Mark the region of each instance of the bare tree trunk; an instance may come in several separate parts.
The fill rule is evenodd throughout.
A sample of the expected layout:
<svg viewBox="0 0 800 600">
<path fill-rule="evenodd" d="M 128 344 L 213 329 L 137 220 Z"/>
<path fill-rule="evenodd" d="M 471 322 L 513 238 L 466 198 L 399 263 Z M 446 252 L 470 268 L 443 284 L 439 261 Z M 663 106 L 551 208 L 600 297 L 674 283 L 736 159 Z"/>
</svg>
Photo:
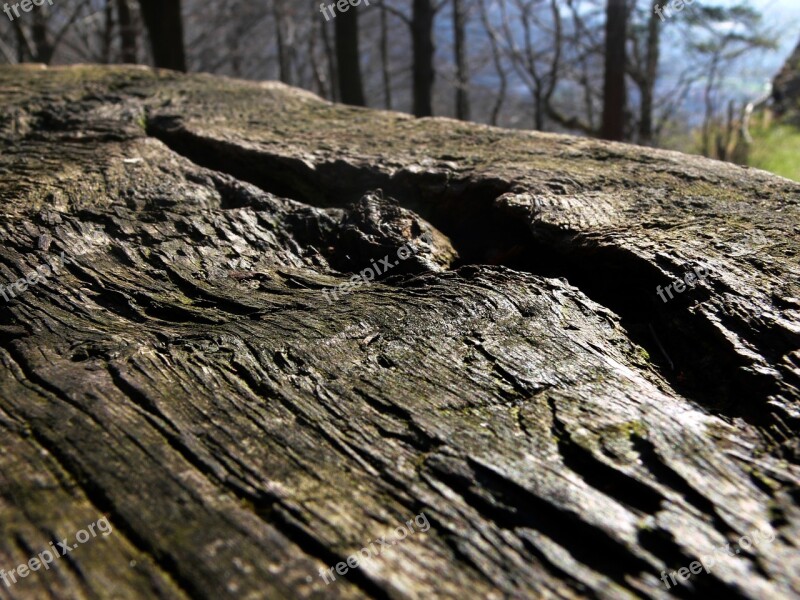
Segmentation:
<svg viewBox="0 0 800 600">
<path fill-rule="evenodd" d="M 143 19 L 148 31 L 155 67 L 170 69 L 185 72 L 187 69 L 184 44 L 183 27 L 180 0 L 139 0 Z"/>
<path fill-rule="evenodd" d="M 603 120 L 601 130 L 601 136 L 606 139 L 618 141 L 624 139 L 626 95 L 625 77 L 626 61 L 626 37 L 628 13 L 625 0 L 607 0 L 606 21 L 605 64 L 604 91 Z"/>
<path fill-rule="evenodd" d="M 13 21 L 13 26 L 15 37 L 17 57 L 17 62 L 22 63 L 26 61 L 26 57 L 31 55 L 28 51 L 28 45 L 25 36 L 24 31 L 21 26 L 17 21 Z"/>
<path fill-rule="evenodd" d="M 464 0 L 453 0 L 453 21 L 456 75 L 456 118 L 463 120 L 470 120 L 469 88 L 469 75 L 466 48 L 466 16 Z"/>
<path fill-rule="evenodd" d="M 228 35 L 228 41 L 227 45 L 229 61 L 232 74 L 237 77 L 241 76 L 242 72 L 242 62 L 241 39 L 241 35 L 238 27 L 233 27 Z"/>
<path fill-rule="evenodd" d="M 719 67 L 719 54 L 715 54 L 712 59 L 711 65 L 703 94 L 704 108 L 704 119 L 702 128 L 701 149 L 703 156 L 711 157 L 711 151 L 712 125 L 715 111 L 713 94 L 717 71 Z"/>
<path fill-rule="evenodd" d="M 391 79 L 388 43 L 388 12 L 385 5 L 382 1 L 379 6 L 380 14 L 380 46 L 382 73 L 382 80 L 384 92 L 384 102 L 385 108 L 392 109 Z"/>
<path fill-rule="evenodd" d="M 340 87 L 341 101 L 347 104 L 366 107 L 361 76 L 358 23 L 358 12 L 355 6 L 346 12 L 340 14 L 335 18 L 336 50 Z"/>
<path fill-rule="evenodd" d="M 497 95 L 491 111 L 490 120 L 490 124 L 496 126 L 498 122 L 501 109 L 506 97 L 507 89 L 507 76 L 503 67 L 502 54 L 499 46 L 498 35 L 492 24 L 484 1 L 480 0 L 481 19 L 485 29 L 488 33 L 492 55 L 492 59 L 498 76 L 498 84 Z"/>
<path fill-rule="evenodd" d="M 737 121 L 737 112 L 735 100 L 731 99 L 728 104 L 724 136 L 720 144 L 720 149 L 718 153 L 721 159 L 730 162 L 737 162 L 738 150 L 739 146 L 746 146 L 746 140 L 740 140 L 740 134 L 741 122 Z M 742 106 L 742 110 L 739 114 L 744 115 L 747 106 Z"/>
<path fill-rule="evenodd" d="M 435 11 L 431 0 L 413 0 L 413 12 L 411 24 L 413 61 L 413 114 L 418 117 L 432 116 L 432 98 L 435 73 L 433 62 L 435 50 L 433 39 L 433 30 Z"/>
<path fill-rule="evenodd" d="M 339 82 L 337 60 L 334 46 L 331 42 L 328 24 L 322 21 L 321 29 L 323 44 L 329 73 L 330 87 L 330 99 L 333 101 L 338 101 L 340 97 L 339 94 Z"/>
<path fill-rule="evenodd" d="M 285 35 L 286 31 L 285 22 L 285 16 L 283 2 L 285 0 L 274 0 L 273 7 L 273 15 L 275 23 L 276 33 L 276 40 L 279 69 L 279 80 L 284 83 L 292 85 L 290 53 L 286 41 Z"/>
<path fill-rule="evenodd" d="M 48 27 L 48 14 L 43 10 L 36 10 L 33 15 L 33 22 L 31 30 L 35 52 L 34 61 L 46 64 L 50 64 L 55 48 L 50 37 Z"/>
<path fill-rule="evenodd" d="M 543 95 L 540 83 L 537 80 L 537 84 L 533 92 L 534 102 L 533 108 L 534 112 L 534 129 L 538 131 L 545 131 L 545 122 L 544 118 L 545 112 L 545 106 L 543 100 Z"/>
<path fill-rule="evenodd" d="M 121 51 L 121 59 L 123 63 L 135 64 L 137 61 L 138 48 L 137 33 L 133 20 L 128 0 L 116 0 L 118 18 L 120 35 Z"/>
<path fill-rule="evenodd" d="M 105 64 L 110 64 L 112 61 L 112 50 L 114 27 L 114 20 L 112 0 L 106 0 L 104 12 L 104 21 L 102 45 L 102 59 Z"/>
<path fill-rule="evenodd" d="M 326 85 L 325 78 L 322 67 L 319 62 L 317 47 L 318 38 L 313 31 L 308 40 L 308 55 L 314 83 L 317 89 L 317 93 L 322 97 L 326 98 L 330 97 L 328 86 Z M 319 27 L 323 31 L 325 26 L 323 21 L 318 20 L 315 26 Z"/>
<path fill-rule="evenodd" d="M 639 134 L 639 142 L 644 145 L 651 145 L 653 138 L 653 119 L 654 93 L 657 77 L 658 65 L 660 54 L 660 20 L 655 11 L 651 11 L 648 23 L 644 80 L 640 86 L 641 98 Z"/>
</svg>

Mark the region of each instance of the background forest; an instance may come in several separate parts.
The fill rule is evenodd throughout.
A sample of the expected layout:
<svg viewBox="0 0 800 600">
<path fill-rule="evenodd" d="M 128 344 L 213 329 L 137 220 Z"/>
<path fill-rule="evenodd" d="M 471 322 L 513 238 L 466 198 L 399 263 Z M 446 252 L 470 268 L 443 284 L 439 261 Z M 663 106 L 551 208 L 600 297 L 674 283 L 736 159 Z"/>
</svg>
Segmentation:
<svg viewBox="0 0 800 600">
<path fill-rule="evenodd" d="M 404 111 L 419 116 L 445 116 L 508 127 L 572 133 L 681 150 L 763 168 L 800 180 L 800 133 L 793 113 L 800 60 L 800 45 L 787 62 L 800 34 L 800 7 L 787 2 L 680 2 L 681 10 L 668 7 L 677 0 L 421 0 L 366 0 L 345 12 L 322 10 L 318 0 L 221 0 L 211 3 L 194 0 L 55 0 L 13 18 L 0 14 L 0 62 L 79 63 L 138 63 L 259 80 L 277 79 L 338 102 Z"/>
</svg>

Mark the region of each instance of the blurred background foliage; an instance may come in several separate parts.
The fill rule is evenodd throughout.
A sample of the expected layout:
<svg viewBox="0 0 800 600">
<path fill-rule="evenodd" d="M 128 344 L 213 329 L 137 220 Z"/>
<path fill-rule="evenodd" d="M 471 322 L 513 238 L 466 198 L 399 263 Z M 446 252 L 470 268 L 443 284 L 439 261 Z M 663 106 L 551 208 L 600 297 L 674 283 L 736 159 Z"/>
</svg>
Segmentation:
<svg viewBox="0 0 800 600">
<path fill-rule="evenodd" d="M 186 71 L 215 73 L 250 79 L 275 79 L 312 91 L 333 101 L 409 112 L 417 116 L 444 116 L 508 127 L 578 134 L 684 151 L 754 166 L 800 181 L 800 4 L 797 0 L 695 1 L 679 10 L 663 8 L 674 0 L 370 0 L 346 11 L 321 12 L 320 0 L 103 0 L 54 0 L 12 19 L 0 12 L 0 63 L 139 63 Z"/>
</svg>

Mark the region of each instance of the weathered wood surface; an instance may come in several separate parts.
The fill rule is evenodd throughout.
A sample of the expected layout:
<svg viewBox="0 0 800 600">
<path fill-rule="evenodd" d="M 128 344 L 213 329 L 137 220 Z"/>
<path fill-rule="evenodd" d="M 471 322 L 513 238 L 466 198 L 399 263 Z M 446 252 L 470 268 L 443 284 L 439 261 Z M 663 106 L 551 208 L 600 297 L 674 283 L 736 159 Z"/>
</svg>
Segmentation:
<svg viewBox="0 0 800 600">
<path fill-rule="evenodd" d="M 0 563 L 6 571 L 105 514 L 115 529 L 8 588 L 0 584 L 0 596 L 20 598 L 449 598 L 710 597 L 790 598 L 800 596 L 800 266 L 800 185 L 757 171 L 671 152 L 338 106 L 284 85 L 162 73 L 133 68 L 0 68 L 0 283 L 15 281 L 63 250 L 73 263 L 0 306 Z M 327 586 L 318 574 L 422 511 L 432 524 Z M 775 541 L 731 557 L 667 592 L 658 577 L 756 529 L 772 532 Z M 415 255 L 373 283 L 329 303 L 323 293 L 408 242 Z M 691 267 L 704 267 L 709 275 L 665 304 L 656 293 Z M 89 236 L 90 251 L 74 250 Z"/>
</svg>

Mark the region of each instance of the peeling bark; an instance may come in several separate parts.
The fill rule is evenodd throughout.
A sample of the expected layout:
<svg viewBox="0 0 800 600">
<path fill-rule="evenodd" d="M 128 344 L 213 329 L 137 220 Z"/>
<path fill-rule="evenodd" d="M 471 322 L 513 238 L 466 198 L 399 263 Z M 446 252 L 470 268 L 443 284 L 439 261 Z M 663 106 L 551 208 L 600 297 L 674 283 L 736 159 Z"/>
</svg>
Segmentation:
<svg viewBox="0 0 800 600">
<path fill-rule="evenodd" d="M 792 598 L 800 594 L 800 446 L 800 270 L 797 259 L 800 185 L 765 173 L 697 157 L 581 138 L 515 131 L 332 104 L 289 86 L 128 68 L 0 68 L 0 283 L 16 281 L 62 250 L 73 262 L 0 306 L 0 566 L 8 570 L 106 513 L 115 530 L 14 585 L 13 597 L 104 598 L 461 598 L 705 597 Z M 422 511 L 432 525 L 326 585 L 318 574 Z M 713 569 L 667 591 L 658 578 L 756 529 L 776 535 L 774 541 L 718 560 Z M 414 255 L 329 305 L 323 294 L 407 243 Z M 708 274 L 665 304 L 655 292 L 699 266 Z M 85 254 L 74 250 L 87 235 L 100 242 Z"/>
</svg>

